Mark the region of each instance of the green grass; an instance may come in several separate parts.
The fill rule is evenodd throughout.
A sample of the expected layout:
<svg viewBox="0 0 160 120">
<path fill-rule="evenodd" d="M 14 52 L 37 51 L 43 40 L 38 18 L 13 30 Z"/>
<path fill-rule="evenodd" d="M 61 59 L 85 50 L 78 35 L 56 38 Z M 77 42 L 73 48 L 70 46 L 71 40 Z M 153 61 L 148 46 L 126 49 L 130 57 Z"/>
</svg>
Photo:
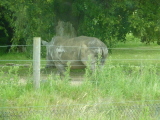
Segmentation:
<svg viewBox="0 0 160 120">
<path fill-rule="evenodd" d="M 160 54 L 159 56 L 160 50 L 160 46 L 156 45 L 158 44 L 153 43 L 149 45 L 143 43 L 137 42 L 138 43 L 130 42 L 125 43 L 127 44 L 122 43 L 118 43 L 115 49 L 113 47 L 112 52 L 113 53 L 109 55 L 109 59 L 111 59 L 113 63 L 126 64 L 130 63 L 128 64 L 140 65 L 141 63 L 152 64 L 156 64 L 160 66 Z"/>
<path fill-rule="evenodd" d="M 8 54 L 4 54 L 0 55 L 0 65 L 3 66 L 9 63 L 16 64 L 30 64 L 33 62 L 31 61 L 32 59 L 27 58 L 25 55 L 25 53 L 6 53 Z"/>
<path fill-rule="evenodd" d="M 50 120 L 54 119 L 61 120 L 61 119 L 72 120 L 72 119 L 77 120 L 91 119 L 95 120 L 99 119 L 106 120 L 117 120 L 115 119 L 126 120 L 133 118 L 140 120 L 158 119 L 158 116 L 156 115 L 156 111 L 152 108 L 155 103 L 160 103 L 160 72 L 160 58 L 159 54 L 160 47 L 154 44 L 150 45 L 147 45 L 139 43 L 134 44 L 129 42 L 125 44 L 119 43 L 116 48 L 131 48 L 129 49 L 113 49 L 112 54 L 109 55 L 108 59 L 104 68 L 100 70 L 97 70 L 97 72 L 91 76 L 87 76 L 82 84 L 77 86 L 72 85 L 69 81 L 63 81 L 59 80 L 58 76 L 51 75 L 47 75 L 46 82 L 42 81 L 41 84 L 41 88 L 38 90 L 34 90 L 32 82 L 32 66 L 30 66 L 25 69 L 22 67 L 15 66 L 1 67 L 0 74 L 0 112 L 0 118 L 9 119 L 40 120 L 38 119 Z M 28 59 L 22 54 L 13 54 L 9 53 L 11 54 L 3 55 L 0 59 L 3 60 L 14 59 L 15 60 L 24 60 Z M 19 62 L 14 60 L 15 64 L 23 64 L 24 61 Z M 137 102 L 128 102 L 130 101 L 139 101 Z M 0 64 L 3 65 L 4 63 L 3 61 Z M 8 115 L 12 117 L 4 117 Z M 139 105 L 141 107 L 135 108 Z M 8 63 L 6 60 L 5 64 Z M 29 63 L 27 61 L 25 64 Z M 88 73 L 88 68 L 86 73 Z M 42 74 L 42 79 L 44 77 Z M 26 116 L 24 115 L 29 114 Z"/>
<path fill-rule="evenodd" d="M 120 116 L 126 112 L 129 108 L 122 106 L 132 106 L 137 104 L 133 103 L 133 104 L 128 103 L 128 101 L 140 101 L 137 103 L 140 105 L 144 105 L 146 100 L 151 100 L 150 103 L 154 103 L 154 100 L 160 100 L 160 79 L 158 74 L 157 76 L 157 67 L 153 65 L 147 66 L 146 67 L 130 65 L 131 66 L 124 67 L 120 65 L 108 64 L 101 72 L 97 71 L 92 77 L 88 77 L 81 86 L 75 86 L 71 85 L 69 81 L 64 81 L 56 80 L 57 78 L 49 76 L 46 82 L 41 82 L 41 89 L 35 91 L 32 86 L 32 81 L 28 78 L 25 84 L 20 82 L 21 77 L 11 73 L 7 76 L 2 71 L 0 77 L 1 83 L 0 85 L 1 91 L 0 95 L 1 99 L 0 109 L 9 111 L 10 115 L 14 111 L 17 116 L 23 112 L 28 110 L 33 111 L 33 115 L 23 118 L 30 119 L 37 119 L 45 117 L 46 120 L 45 110 L 49 112 L 48 115 L 54 108 L 58 115 L 50 116 L 49 115 L 48 119 L 82 119 L 107 119 L 108 117 L 119 118 L 124 119 L 130 116 L 131 113 L 128 113 L 128 115 Z M 148 111 L 141 111 L 139 118 L 151 117 L 153 111 L 149 111 L 153 108 L 147 108 Z M 137 109 L 132 108 L 133 111 L 137 112 Z M 118 106 L 123 109 L 118 110 Z M 145 107 L 141 109 L 146 109 Z M 40 112 L 43 110 L 43 113 Z M 7 107 L 9 108 L 2 108 Z"/>
</svg>

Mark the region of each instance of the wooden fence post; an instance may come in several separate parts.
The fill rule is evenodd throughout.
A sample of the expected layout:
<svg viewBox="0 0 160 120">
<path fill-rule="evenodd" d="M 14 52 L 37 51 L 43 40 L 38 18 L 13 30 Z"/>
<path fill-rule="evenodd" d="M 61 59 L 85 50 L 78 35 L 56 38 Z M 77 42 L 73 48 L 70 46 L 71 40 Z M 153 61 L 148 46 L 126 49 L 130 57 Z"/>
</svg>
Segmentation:
<svg viewBox="0 0 160 120">
<path fill-rule="evenodd" d="M 41 38 L 39 37 L 34 37 L 33 40 L 33 85 L 35 89 L 39 89 L 40 87 L 40 58 L 41 44 Z"/>
</svg>

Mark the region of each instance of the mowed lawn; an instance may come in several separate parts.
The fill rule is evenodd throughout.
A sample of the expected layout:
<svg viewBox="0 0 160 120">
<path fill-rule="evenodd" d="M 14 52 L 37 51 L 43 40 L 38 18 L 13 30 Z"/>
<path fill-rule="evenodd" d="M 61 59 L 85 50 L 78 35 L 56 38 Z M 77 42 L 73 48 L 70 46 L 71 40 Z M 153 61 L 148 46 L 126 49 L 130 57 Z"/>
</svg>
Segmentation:
<svg viewBox="0 0 160 120">
<path fill-rule="evenodd" d="M 126 65 L 127 64 L 139 65 L 146 64 L 144 65 L 151 64 L 152 64 L 160 66 L 160 45 L 155 44 L 157 43 L 152 43 L 149 45 L 139 42 L 129 42 L 125 43 L 121 43 L 117 44 L 117 46 L 116 47 L 111 49 L 113 53 L 109 54 L 109 61 L 113 61 L 112 62 L 117 64 L 117 63 Z"/>
</svg>

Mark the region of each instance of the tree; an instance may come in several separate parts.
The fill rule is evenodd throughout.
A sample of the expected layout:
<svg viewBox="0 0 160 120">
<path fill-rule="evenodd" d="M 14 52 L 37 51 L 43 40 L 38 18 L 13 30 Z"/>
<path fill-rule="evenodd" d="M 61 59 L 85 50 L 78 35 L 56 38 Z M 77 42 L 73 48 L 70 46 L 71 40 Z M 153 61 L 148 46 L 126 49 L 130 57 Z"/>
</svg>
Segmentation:
<svg viewBox="0 0 160 120">
<path fill-rule="evenodd" d="M 36 0 L 38 1 L 32 0 L 18 0 L 20 1 L 14 0 L 9 0 L 5 1 L 5 0 L 1 2 L 1 6 L 11 11 L 12 11 L 12 20 L 10 21 L 12 28 L 13 26 L 14 31 L 13 44 L 19 44 L 19 40 L 23 38 L 25 38 L 25 41 L 28 42 L 28 39 L 32 39 L 34 35 L 35 36 L 40 36 L 44 38 L 51 38 L 53 30 L 54 22 L 54 13 L 52 5 L 54 1 L 52 0 Z M 14 7 L 13 5 L 14 3 Z"/>
<path fill-rule="evenodd" d="M 0 12 L 1 10 L 0 15 L 0 45 L 7 45 L 9 46 L 5 48 L 1 48 L 1 52 L 4 51 L 4 52 L 8 52 L 10 48 L 12 43 L 11 40 L 13 36 L 13 30 L 10 23 L 12 16 L 12 12 L 6 9 L 2 6 L 0 4 Z"/>
<path fill-rule="evenodd" d="M 84 0 L 79 0 L 81 1 L 76 1 L 73 5 L 75 15 L 80 16 L 79 29 L 78 29 L 80 34 L 83 34 L 91 36 L 95 36 L 101 39 L 110 47 L 111 47 L 118 41 L 125 41 L 125 37 L 126 35 L 130 30 L 130 23 L 128 20 L 129 16 L 133 13 L 134 9 L 127 4 L 126 1 L 117 2 L 116 0 L 99 0 L 101 1 L 91 0 L 86 1 Z"/>
<path fill-rule="evenodd" d="M 141 42 L 149 43 L 152 42 L 157 41 L 158 44 L 160 40 L 160 12 L 159 14 L 160 8 L 160 4 L 158 0 L 153 0 L 155 1 L 150 0 L 142 1 L 138 0 L 140 1 L 137 1 L 133 4 L 136 4 L 136 9 L 133 13 L 131 17 L 130 15 L 130 20 L 128 20 L 132 23 L 131 26 L 131 30 L 134 35 L 140 38 L 141 38 Z"/>
<path fill-rule="evenodd" d="M 108 47 L 112 47 L 116 42 L 121 41 L 125 42 L 125 38 L 126 34 L 131 32 L 137 37 L 141 38 L 141 41 L 147 43 L 154 41 L 160 42 L 160 12 L 159 14 L 160 8 L 160 4 L 158 0 L 145 0 L 147 1 L 138 0 L 132 1 L 134 0 L 17 0 L 2 0 L 0 4 L 0 8 L 6 9 L 0 12 L 0 18 L 4 24 L 8 24 L 12 31 L 10 36 L 12 37 L 12 44 L 18 45 L 23 44 L 32 44 L 32 38 L 35 36 L 39 36 L 45 39 L 50 40 L 56 33 L 55 29 L 59 21 L 66 23 L 68 22 L 72 24 L 75 29 L 77 36 L 82 35 L 98 37 L 108 45 Z M 0 28 L 3 32 L 8 29 L 0 23 Z M 8 12 L 9 14 L 4 13 Z"/>
</svg>

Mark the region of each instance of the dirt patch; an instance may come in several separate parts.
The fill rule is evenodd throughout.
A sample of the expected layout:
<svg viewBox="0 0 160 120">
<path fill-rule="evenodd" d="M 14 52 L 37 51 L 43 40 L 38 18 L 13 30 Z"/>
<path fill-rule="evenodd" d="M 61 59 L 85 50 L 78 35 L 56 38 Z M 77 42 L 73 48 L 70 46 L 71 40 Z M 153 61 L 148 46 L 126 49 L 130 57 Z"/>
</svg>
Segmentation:
<svg viewBox="0 0 160 120">
<path fill-rule="evenodd" d="M 82 73 L 75 72 L 77 73 L 73 73 L 73 71 L 70 75 L 71 80 L 70 81 L 71 85 L 76 86 L 78 86 L 82 84 L 85 78 L 84 75 L 84 73 L 80 72 Z M 41 73 L 40 79 L 42 80 L 40 80 L 43 84 L 43 82 L 47 82 L 48 78 L 49 80 L 50 78 L 47 77 L 51 76 L 51 77 L 51 81 L 53 76 L 53 81 L 56 77 L 54 76 L 56 76 L 56 72 L 54 70 L 54 74 L 53 72 L 49 74 L 50 73 L 45 74 L 47 73 L 43 74 L 45 73 Z M 31 76 L 27 76 L 29 77 L 22 75 L 24 76 L 20 76 L 20 79 L 18 83 L 22 85 L 25 85 L 27 82 L 27 80 L 30 80 L 34 78 Z"/>
<path fill-rule="evenodd" d="M 82 84 L 84 82 L 82 81 L 71 81 L 71 85 L 76 86 L 78 86 Z"/>
<path fill-rule="evenodd" d="M 70 74 L 71 82 L 70 80 L 71 84 L 72 85 L 73 85 L 77 86 L 82 84 L 84 80 L 84 78 L 85 70 L 71 70 Z M 48 76 L 52 74 L 54 75 L 55 74 L 56 75 L 57 74 L 57 70 L 55 69 L 50 70 L 52 69 L 42 69 L 41 72 L 41 80 L 43 80 L 47 79 Z"/>
</svg>

